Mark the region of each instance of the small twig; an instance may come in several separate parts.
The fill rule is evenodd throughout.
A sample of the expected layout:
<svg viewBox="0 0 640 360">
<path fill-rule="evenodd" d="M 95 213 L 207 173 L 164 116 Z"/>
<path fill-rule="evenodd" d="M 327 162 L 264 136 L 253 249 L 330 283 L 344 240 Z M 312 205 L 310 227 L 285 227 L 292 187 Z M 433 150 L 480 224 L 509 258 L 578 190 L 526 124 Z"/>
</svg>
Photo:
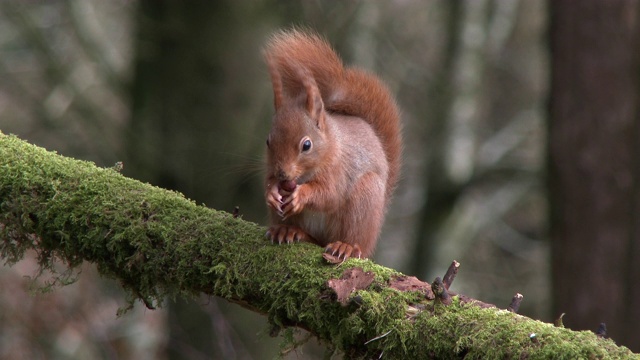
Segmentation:
<svg viewBox="0 0 640 360">
<path fill-rule="evenodd" d="M 554 324 L 557 327 L 564 328 L 563 319 L 563 318 L 565 315 L 565 313 L 562 313 L 556 320 Z"/>
<path fill-rule="evenodd" d="M 442 304 L 446 305 L 450 305 L 452 302 L 452 300 L 449 294 L 442 281 L 439 277 L 436 277 L 434 281 L 431 285 L 432 290 L 436 297 L 436 300 L 439 300 Z"/>
<path fill-rule="evenodd" d="M 110 168 L 117 172 L 121 173 L 124 167 L 124 165 L 122 161 L 118 161 Z"/>
<path fill-rule="evenodd" d="M 373 341 L 378 340 L 385 337 L 390 334 L 393 330 L 394 329 L 392 329 L 387 332 L 383 334 L 369 340 L 364 343 L 364 345 L 366 345 Z"/>
<path fill-rule="evenodd" d="M 508 306 L 507 310 L 514 313 L 517 313 L 519 309 L 521 303 L 523 299 L 523 295 L 519 293 L 516 293 L 513 297 L 509 306 Z"/>
<path fill-rule="evenodd" d="M 460 266 L 460 263 L 455 260 L 454 260 L 449 267 L 443 278 L 443 282 L 444 286 L 447 290 L 449 289 L 457 274 L 458 270 Z"/>
<path fill-rule="evenodd" d="M 600 323 L 600 324 L 595 332 L 596 335 L 600 338 L 606 338 L 607 336 L 607 332 L 606 325 L 603 321 L 603 323 Z"/>
</svg>

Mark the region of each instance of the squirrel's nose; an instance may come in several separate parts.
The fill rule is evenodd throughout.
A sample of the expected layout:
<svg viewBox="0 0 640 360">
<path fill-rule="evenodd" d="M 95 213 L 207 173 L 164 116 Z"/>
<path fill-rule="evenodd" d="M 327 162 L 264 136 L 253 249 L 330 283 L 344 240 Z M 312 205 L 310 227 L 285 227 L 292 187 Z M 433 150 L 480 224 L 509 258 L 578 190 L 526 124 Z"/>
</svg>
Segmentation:
<svg viewBox="0 0 640 360">
<path fill-rule="evenodd" d="M 287 177 L 285 171 L 281 169 L 279 169 L 276 173 L 276 177 L 280 180 L 287 180 Z"/>
</svg>

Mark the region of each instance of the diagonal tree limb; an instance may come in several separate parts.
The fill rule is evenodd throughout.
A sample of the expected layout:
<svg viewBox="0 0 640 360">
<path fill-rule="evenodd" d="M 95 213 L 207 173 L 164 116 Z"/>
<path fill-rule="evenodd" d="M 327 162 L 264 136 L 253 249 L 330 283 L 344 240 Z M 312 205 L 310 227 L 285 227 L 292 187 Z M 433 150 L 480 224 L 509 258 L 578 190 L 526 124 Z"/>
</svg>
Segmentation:
<svg viewBox="0 0 640 360">
<path fill-rule="evenodd" d="M 623 347 L 617 347 L 611 340 L 601 339 L 591 332 L 576 332 L 537 321 L 503 310 L 473 305 L 474 301 L 455 296 L 450 306 L 432 300 L 429 286 L 409 286 L 418 291 L 399 291 L 388 285 L 407 278 L 396 272 L 365 260 L 350 260 L 339 266 L 328 265 L 323 262 L 320 249 L 312 245 L 274 246 L 264 241 L 264 228 L 224 213 L 198 205 L 179 194 L 126 178 L 114 170 L 97 168 L 91 163 L 66 158 L 0 133 L 0 254 L 9 264 L 18 261 L 27 249 L 35 249 L 42 268 L 51 268 L 53 259 L 62 260 L 71 268 L 85 261 L 95 263 L 103 276 L 117 279 L 129 293 L 151 307 L 158 305 L 168 296 L 205 293 L 221 297 L 268 316 L 275 329 L 294 326 L 306 329 L 323 341 L 345 353 L 346 358 L 514 358 L 640 358 Z M 373 282 L 364 289 L 354 291 L 343 306 L 327 284 L 330 279 L 339 279 L 346 270 L 360 270 L 374 274 Z"/>
</svg>

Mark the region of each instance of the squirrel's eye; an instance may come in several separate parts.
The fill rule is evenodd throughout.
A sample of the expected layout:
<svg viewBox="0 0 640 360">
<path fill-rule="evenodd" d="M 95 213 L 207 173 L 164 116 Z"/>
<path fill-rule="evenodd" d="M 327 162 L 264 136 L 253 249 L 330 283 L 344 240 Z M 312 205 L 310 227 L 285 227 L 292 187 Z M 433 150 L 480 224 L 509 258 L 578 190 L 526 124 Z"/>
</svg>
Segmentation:
<svg viewBox="0 0 640 360">
<path fill-rule="evenodd" d="M 312 145 L 312 143 L 310 139 L 305 139 L 302 143 L 302 151 L 305 152 L 309 151 L 311 149 Z"/>
</svg>

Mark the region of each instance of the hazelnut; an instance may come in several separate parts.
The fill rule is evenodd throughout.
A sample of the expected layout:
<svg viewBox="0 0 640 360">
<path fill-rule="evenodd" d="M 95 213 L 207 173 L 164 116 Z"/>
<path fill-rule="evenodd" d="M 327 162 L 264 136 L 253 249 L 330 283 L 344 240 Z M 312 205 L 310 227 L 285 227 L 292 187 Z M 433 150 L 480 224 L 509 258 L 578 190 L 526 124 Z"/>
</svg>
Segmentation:
<svg viewBox="0 0 640 360">
<path fill-rule="evenodd" d="M 294 191 L 297 186 L 296 182 L 293 180 L 284 180 L 279 183 L 279 187 L 283 190 L 289 192 L 290 192 Z"/>
</svg>

